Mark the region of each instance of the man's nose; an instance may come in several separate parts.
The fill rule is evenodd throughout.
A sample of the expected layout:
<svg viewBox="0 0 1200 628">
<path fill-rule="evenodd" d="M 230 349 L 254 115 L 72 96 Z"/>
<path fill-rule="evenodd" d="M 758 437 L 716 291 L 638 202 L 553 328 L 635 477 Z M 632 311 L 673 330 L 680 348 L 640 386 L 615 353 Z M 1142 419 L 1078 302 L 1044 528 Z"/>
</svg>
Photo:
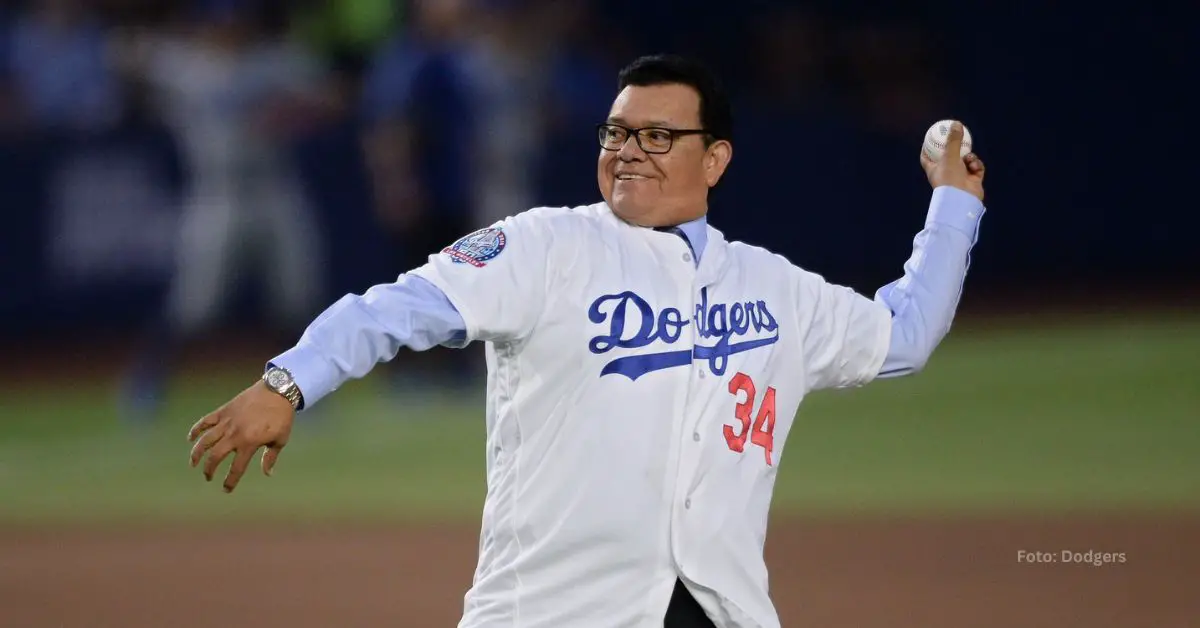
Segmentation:
<svg viewBox="0 0 1200 628">
<path fill-rule="evenodd" d="M 646 159 L 646 154 L 640 147 L 636 134 L 631 133 L 627 138 L 618 153 L 618 157 L 623 161 L 640 161 Z"/>
</svg>

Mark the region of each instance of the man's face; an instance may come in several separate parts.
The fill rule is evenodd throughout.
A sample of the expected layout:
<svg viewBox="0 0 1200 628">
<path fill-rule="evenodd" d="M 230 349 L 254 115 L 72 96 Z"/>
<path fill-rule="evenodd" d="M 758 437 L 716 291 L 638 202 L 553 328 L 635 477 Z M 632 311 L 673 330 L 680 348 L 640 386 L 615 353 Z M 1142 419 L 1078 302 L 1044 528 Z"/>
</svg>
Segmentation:
<svg viewBox="0 0 1200 628">
<path fill-rule="evenodd" d="M 706 214 L 708 191 L 724 171 L 731 155 L 729 142 L 719 141 L 706 148 L 704 135 L 696 134 L 675 136 L 667 153 L 646 153 L 631 133 L 619 150 L 601 149 L 598 161 L 598 181 L 602 197 L 619 217 L 634 224 L 651 227 L 679 224 Z M 683 130 L 701 129 L 699 93 L 682 83 L 650 86 L 629 86 L 622 90 L 613 103 L 607 122 L 634 129 L 649 127 Z"/>
</svg>

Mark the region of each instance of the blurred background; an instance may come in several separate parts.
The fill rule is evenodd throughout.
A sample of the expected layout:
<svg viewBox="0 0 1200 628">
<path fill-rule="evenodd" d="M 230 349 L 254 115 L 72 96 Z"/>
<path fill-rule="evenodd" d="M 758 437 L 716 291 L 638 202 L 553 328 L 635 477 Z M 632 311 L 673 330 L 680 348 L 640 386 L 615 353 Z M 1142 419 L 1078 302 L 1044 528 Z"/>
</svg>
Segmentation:
<svg viewBox="0 0 1200 628">
<path fill-rule="evenodd" d="M 367 624 L 452 625 L 470 578 L 484 488 L 480 352 L 407 353 L 305 414 L 274 478 L 250 477 L 229 497 L 184 464 L 186 427 L 253 381 L 266 360 L 292 345 L 310 319 L 341 295 L 393 279 L 460 235 L 531 206 L 596 203 L 594 125 L 606 116 L 620 67 L 644 53 L 679 52 L 700 57 L 720 72 L 735 103 L 735 158 L 709 213 L 714 227 L 868 294 L 899 276 L 925 215 L 930 191 L 916 159 L 924 130 L 939 118 L 963 119 L 988 165 L 986 215 L 954 331 L 922 376 L 806 399 L 777 484 L 776 513 L 799 530 L 775 548 L 776 586 L 805 593 L 781 603 L 784 616 L 821 625 L 897 625 L 896 613 L 916 613 L 913 625 L 1025 625 L 1022 608 L 1057 608 L 1058 625 L 1182 625 L 1200 611 L 1181 587 L 1196 576 L 1200 474 L 1200 387 L 1191 366 L 1200 352 L 1200 253 L 1190 176 L 1195 175 L 1197 11 L 1184 3 L 1080 9 L 1071 3 L 606 0 L 5 0 L 0 12 L 0 625 L 159 625 L 155 603 L 195 599 L 189 588 L 248 550 L 276 571 L 262 593 L 274 611 L 245 598 L 252 574 L 221 578 L 214 599 L 267 625 Z M 1012 555 L 1020 549 L 1127 551 L 1123 572 L 1020 570 Z M 963 574 L 1003 583 L 998 596 L 964 586 Z M 879 592 L 914 579 L 939 585 L 897 596 Z M 336 601 L 300 595 L 306 585 L 340 587 Z M 1046 590 L 1086 592 L 1078 606 Z M 285 538 L 260 522 L 297 524 Z M 966 603 L 937 605 L 948 589 Z M 347 533 L 383 521 L 383 532 Z M 223 532 L 237 521 L 241 546 Z M 897 512 L 925 523 L 894 524 Z"/>
</svg>

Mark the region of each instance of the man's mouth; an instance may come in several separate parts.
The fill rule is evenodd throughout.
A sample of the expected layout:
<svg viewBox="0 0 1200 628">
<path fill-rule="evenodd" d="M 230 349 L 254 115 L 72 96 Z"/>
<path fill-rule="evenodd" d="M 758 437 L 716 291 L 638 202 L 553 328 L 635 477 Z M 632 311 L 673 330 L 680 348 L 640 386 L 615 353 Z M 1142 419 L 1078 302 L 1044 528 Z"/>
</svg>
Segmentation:
<svg viewBox="0 0 1200 628">
<path fill-rule="evenodd" d="M 617 173 L 615 179 L 621 181 L 645 180 L 650 178 L 642 175 L 630 173 Z"/>
</svg>

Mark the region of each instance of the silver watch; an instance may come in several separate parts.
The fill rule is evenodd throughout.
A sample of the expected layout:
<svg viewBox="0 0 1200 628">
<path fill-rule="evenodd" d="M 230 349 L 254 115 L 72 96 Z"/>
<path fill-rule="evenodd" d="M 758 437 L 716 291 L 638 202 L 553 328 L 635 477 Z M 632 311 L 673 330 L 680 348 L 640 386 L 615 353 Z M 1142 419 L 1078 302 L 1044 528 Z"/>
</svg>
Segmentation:
<svg viewBox="0 0 1200 628">
<path fill-rule="evenodd" d="M 285 368 L 271 365 L 264 373 L 262 379 L 270 389 L 287 399 L 294 409 L 298 410 L 303 405 L 303 396 L 290 371 Z"/>
</svg>

